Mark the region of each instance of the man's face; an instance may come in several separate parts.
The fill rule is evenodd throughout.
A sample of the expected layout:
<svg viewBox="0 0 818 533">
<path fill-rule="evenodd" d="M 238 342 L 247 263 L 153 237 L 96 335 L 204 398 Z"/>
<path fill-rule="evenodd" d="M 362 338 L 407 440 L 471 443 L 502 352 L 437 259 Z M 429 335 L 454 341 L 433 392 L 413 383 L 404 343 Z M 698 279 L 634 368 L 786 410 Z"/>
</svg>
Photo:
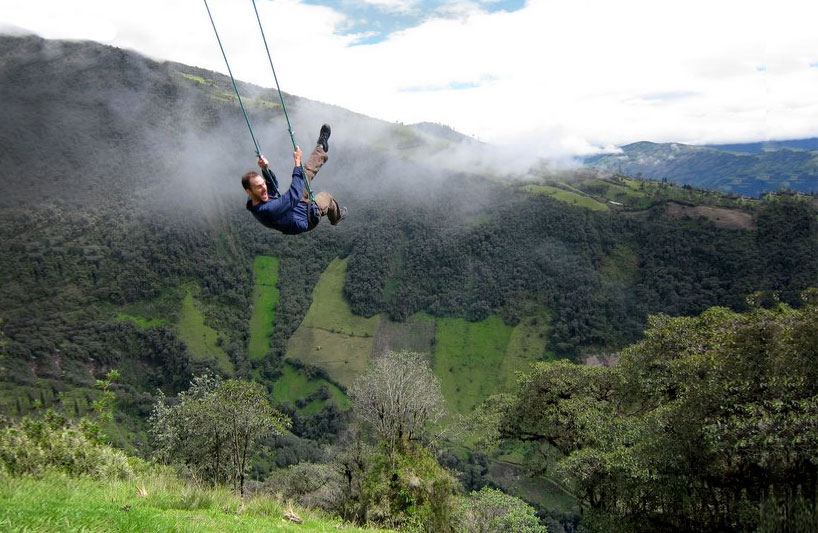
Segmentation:
<svg viewBox="0 0 818 533">
<path fill-rule="evenodd" d="M 249 182 L 250 188 L 245 190 L 247 191 L 254 203 L 261 203 L 266 202 L 270 199 L 267 191 L 267 187 L 263 177 L 257 175 L 250 178 Z"/>
</svg>

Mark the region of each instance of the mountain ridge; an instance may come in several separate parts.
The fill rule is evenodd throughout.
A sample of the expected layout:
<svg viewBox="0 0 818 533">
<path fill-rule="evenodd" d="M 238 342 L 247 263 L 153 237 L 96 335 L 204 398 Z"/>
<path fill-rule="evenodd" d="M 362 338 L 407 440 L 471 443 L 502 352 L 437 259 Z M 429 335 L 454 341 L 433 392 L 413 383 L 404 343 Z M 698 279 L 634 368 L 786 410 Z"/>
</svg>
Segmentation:
<svg viewBox="0 0 818 533">
<path fill-rule="evenodd" d="M 642 141 L 622 146 L 619 153 L 597 155 L 583 159 L 584 166 L 656 180 L 667 180 L 680 184 L 755 197 L 765 193 L 788 189 L 810 194 L 818 193 L 818 138 L 797 140 L 719 145 L 687 145 L 680 143 L 658 143 Z"/>
</svg>

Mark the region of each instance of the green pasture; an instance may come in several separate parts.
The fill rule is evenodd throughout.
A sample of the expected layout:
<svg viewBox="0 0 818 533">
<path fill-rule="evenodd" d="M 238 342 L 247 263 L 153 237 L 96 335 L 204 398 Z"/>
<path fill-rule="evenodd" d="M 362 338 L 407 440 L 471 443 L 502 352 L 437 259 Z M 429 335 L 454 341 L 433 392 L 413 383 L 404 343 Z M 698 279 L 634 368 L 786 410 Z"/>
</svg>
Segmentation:
<svg viewBox="0 0 818 533">
<path fill-rule="evenodd" d="M 197 288 L 189 283 L 185 288 L 185 292 L 176 327 L 179 337 L 186 343 L 188 351 L 193 359 L 205 361 L 214 361 L 225 373 L 232 374 L 234 370 L 233 365 L 228 356 L 220 346 L 219 332 L 205 324 L 205 317 L 192 293 Z"/>
<path fill-rule="evenodd" d="M 582 207 L 597 211 L 604 211 L 609 209 L 607 205 L 596 200 L 586 195 L 577 192 L 573 192 L 565 189 L 547 185 L 532 185 L 525 185 L 522 189 L 534 194 L 544 194 L 552 197 L 564 203 Z"/>
<path fill-rule="evenodd" d="M 518 325 L 513 328 L 509 340 L 500 373 L 502 377 L 502 388 L 510 389 L 516 382 L 518 373 L 528 370 L 532 362 L 543 359 L 546 354 L 547 339 L 550 332 L 550 314 L 544 307 L 531 305 Z"/>
<path fill-rule="evenodd" d="M 342 294 L 347 260 L 335 259 L 320 277 L 314 290 L 312 303 L 302 323 L 289 341 L 287 356 L 324 369 L 336 382 L 348 386 L 364 371 L 373 353 L 405 350 L 431 354 L 433 372 L 440 378 L 444 396 L 452 413 L 468 413 L 488 396 L 513 384 L 518 371 L 525 370 L 531 362 L 544 358 L 550 320 L 547 309 L 532 305 L 517 326 L 506 325 L 496 314 L 478 323 L 456 318 L 436 318 L 424 313 L 415 314 L 405 322 L 393 322 L 379 315 L 367 318 L 354 315 Z M 278 401 L 292 401 L 307 394 L 291 392 L 300 388 L 308 391 L 317 386 L 298 381 L 293 373 L 285 372 Z"/>
<path fill-rule="evenodd" d="M 373 350 L 373 342 L 380 320 L 379 316 L 367 318 L 353 314 L 349 305 L 343 297 L 343 288 L 347 267 L 348 259 L 335 259 L 320 277 L 313 291 L 312 303 L 301 324 L 289 340 L 287 352 L 288 358 L 300 359 L 306 363 L 323 368 L 338 382 L 348 387 L 359 374 L 365 370 Z"/>
<path fill-rule="evenodd" d="M 250 360 L 262 359 L 270 347 L 270 339 L 274 328 L 275 312 L 279 297 L 279 291 L 277 287 L 279 272 L 279 258 L 267 256 L 257 256 L 253 262 L 254 285 L 252 300 L 252 312 L 250 320 L 250 339 L 248 349 Z"/>
<path fill-rule="evenodd" d="M 471 322 L 457 318 L 438 318 L 433 355 L 433 370 L 441 381 L 442 390 L 451 413 L 467 414 L 489 396 L 503 390 L 515 382 L 516 372 L 525 370 L 530 363 L 541 358 L 545 351 L 549 319 L 545 310 L 537 310 L 514 327 L 504 324 L 500 317 L 493 315 L 480 322 Z"/>
<path fill-rule="evenodd" d="M 273 387 L 273 400 L 278 403 L 288 403 L 295 404 L 298 399 L 306 397 L 316 392 L 323 386 L 329 387 L 330 399 L 340 408 L 346 411 L 350 406 L 349 399 L 338 387 L 324 379 L 318 378 L 310 378 L 288 363 L 284 367 L 282 376 L 276 381 Z M 320 400 L 316 400 L 299 410 L 304 414 L 311 414 L 320 410 L 327 402 Z"/>
</svg>

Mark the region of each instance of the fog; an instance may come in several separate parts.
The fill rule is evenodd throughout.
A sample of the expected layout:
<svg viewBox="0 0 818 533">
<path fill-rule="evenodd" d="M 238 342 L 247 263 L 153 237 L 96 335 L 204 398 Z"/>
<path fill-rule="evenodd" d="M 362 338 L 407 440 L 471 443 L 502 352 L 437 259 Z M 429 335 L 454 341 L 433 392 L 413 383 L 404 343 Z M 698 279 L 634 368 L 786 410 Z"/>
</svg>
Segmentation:
<svg viewBox="0 0 818 533">
<path fill-rule="evenodd" d="M 127 207 L 142 212 L 172 212 L 211 220 L 242 209 L 246 198 L 238 177 L 256 166 L 255 147 L 227 76 L 171 63 L 158 63 L 131 52 L 87 42 L 44 41 L 35 37 L 3 37 L 9 56 L 0 66 L 0 88 L 3 92 L 0 134 L 5 165 L 0 183 L 6 202 L 69 201 L 100 207 L 124 202 Z M 307 158 L 314 146 L 322 123 L 331 124 L 329 160 L 313 182 L 313 191 L 328 190 L 342 203 L 357 211 L 400 203 L 415 207 L 430 202 L 450 201 L 453 210 L 473 211 L 490 202 L 498 181 L 535 179 L 547 173 L 566 171 L 576 167 L 575 161 L 540 158 L 543 149 L 534 138 L 512 146 L 493 146 L 435 124 L 407 125 L 374 119 L 338 107 L 284 93 L 284 97 L 296 140 Z M 289 187 L 293 163 L 291 138 L 276 90 L 238 82 L 238 87 L 261 152 L 267 157 L 283 191 Z M 27 174 L 34 178 L 36 194 L 21 177 Z M 457 179 L 455 195 L 452 180 Z"/>
</svg>

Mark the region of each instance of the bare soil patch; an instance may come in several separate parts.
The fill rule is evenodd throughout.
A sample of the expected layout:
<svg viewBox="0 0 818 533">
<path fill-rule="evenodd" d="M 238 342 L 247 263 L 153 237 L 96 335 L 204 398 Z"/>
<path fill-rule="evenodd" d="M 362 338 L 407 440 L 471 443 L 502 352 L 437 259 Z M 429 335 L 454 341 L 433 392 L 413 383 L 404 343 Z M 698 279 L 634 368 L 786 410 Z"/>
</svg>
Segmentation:
<svg viewBox="0 0 818 533">
<path fill-rule="evenodd" d="M 751 214 L 737 209 L 709 206 L 697 206 L 693 207 L 673 202 L 669 202 L 666 207 L 666 215 L 675 218 L 681 218 L 687 216 L 694 218 L 705 218 L 711 221 L 718 227 L 726 229 L 739 229 L 752 230 L 757 228 Z"/>
</svg>

